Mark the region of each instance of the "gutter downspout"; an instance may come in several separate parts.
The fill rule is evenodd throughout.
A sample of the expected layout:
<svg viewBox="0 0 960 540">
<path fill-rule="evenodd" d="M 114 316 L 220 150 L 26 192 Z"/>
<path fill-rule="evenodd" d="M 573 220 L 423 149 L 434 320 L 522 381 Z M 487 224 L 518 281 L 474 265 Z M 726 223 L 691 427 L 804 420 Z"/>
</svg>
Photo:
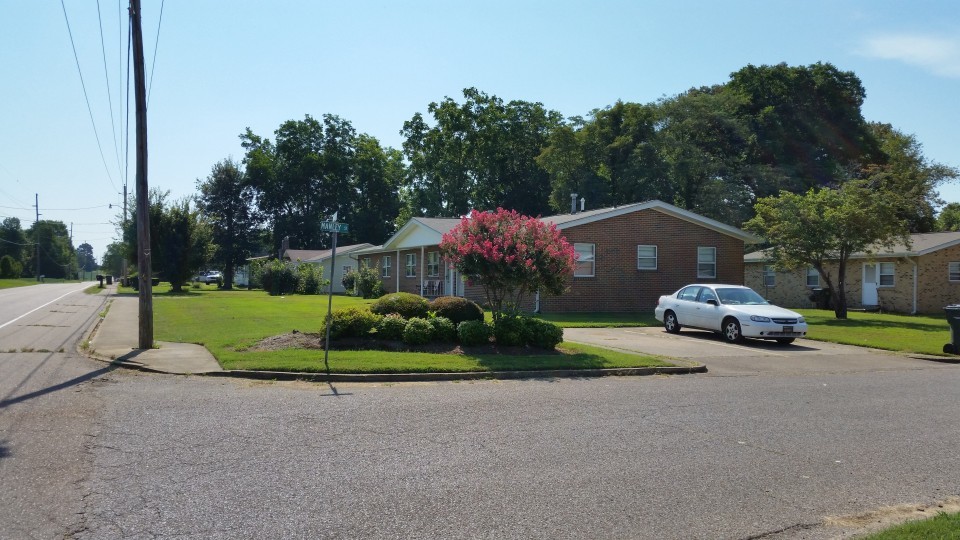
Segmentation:
<svg viewBox="0 0 960 540">
<path fill-rule="evenodd" d="M 396 249 L 396 258 L 397 262 L 396 275 L 395 282 L 396 280 L 396 287 L 395 292 L 400 292 L 400 249 Z"/>
<path fill-rule="evenodd" d="M 540 290 L 538 289 L 535 294 L 535 300 L 534 313 L 539 315 L 540 311 Z"/>
<path fill-rule="evenodd" d="M 419 291 L 421 296 L 423 296 L 424 290 L 424 251 L 425 247 L 421 245 L 420 254 L 420 287 Z"/>
<path fill-rule="evenodd" d="M 913 266 L 913 287 L 912 296 L 913 302 L 911 315 L 916 315 L 918 311 L 918 266 L 917 261 L 909 257 L 905 257 L 905 259 L 911 262 Z"/>
</svg>

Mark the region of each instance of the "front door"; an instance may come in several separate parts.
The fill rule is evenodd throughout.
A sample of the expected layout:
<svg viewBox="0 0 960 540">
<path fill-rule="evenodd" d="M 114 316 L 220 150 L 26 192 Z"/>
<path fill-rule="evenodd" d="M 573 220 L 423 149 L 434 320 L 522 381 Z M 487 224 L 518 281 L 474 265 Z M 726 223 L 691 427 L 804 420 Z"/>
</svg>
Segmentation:
<svg viewBox="0 0 960 540">
<path fill-rule="evenodd" d="M 458 296 L 462 297 L 464 294 L 461 281 L 459 274 L 454 268 L 447 266 L 445 273 L 444 293 L 449 296 Z"/>
<path fill-rule="evenodd" d="M 875 306 L 879 305 L 878 290 L 878 270 L 876 264 L 863 264 L 862 295 L 862 306 Z"/>
</svg>

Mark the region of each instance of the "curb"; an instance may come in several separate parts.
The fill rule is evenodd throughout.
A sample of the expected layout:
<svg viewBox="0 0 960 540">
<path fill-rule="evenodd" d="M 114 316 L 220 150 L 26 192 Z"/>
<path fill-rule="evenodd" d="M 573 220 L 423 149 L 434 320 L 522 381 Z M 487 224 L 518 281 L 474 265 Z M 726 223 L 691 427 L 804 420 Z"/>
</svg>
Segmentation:
<svg viewBox="0 0 960 540">
<path fill-rule="evenodd" d="M 563 370 L 511 371 L 435 373 L 412 373 L 340 374 L 264 371 L 233 370 L 229 371 L 201 373 L 195 374 L 205 376 L 242 378 L 260 380 L 330 382 L 430 382 L 473 380 L 498 380 L 601 377 L 608 376 L 638 376 L 690 374 L 708 372 L 705 364 L 699 364 L 693 367 L 675 366 L 666 367 Z"/>
</svg>

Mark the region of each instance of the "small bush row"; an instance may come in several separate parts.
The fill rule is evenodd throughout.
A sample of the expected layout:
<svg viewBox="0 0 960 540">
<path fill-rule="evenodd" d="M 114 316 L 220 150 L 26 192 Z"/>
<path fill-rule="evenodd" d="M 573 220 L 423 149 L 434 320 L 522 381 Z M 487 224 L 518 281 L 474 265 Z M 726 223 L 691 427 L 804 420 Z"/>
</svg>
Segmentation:
<svg viewBox="0 0 960 540">
<path fill-rule="evenodd" d="M 500 346 L 531 346 L 544 349 L 553 349 L 563 340 L 563 330 L 559 326 L 542 320 L 519 316 L 503 316 L 495 326 L 480 320 L 466 320 L 456 323 L 451 318 L 427 312 L 424 316 L 405 317 L 400 313 L 394 312 L 383 314 L 359 308 L 349 308 L 334 311 L 324 324 L 330 324 L 331 339 L 357 338 L 361 339 L 374 338 L 389 340 L 400 340 L 409 345 L 422 345 L 433 342 L 450 343 L 458 341 L 465 346 L 489 345 L 491 336 Z M 394 306 L 411 307 L 392 300 Z"/>
</svg>

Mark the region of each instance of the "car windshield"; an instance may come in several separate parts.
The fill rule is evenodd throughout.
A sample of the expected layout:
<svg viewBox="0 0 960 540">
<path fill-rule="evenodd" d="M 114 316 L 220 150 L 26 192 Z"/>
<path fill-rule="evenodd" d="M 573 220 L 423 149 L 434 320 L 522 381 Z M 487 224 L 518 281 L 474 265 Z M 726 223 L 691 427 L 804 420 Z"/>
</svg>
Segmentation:
<svg viewBox="0 0 960 540">
<path fill-rule="evenodd" d="M 753 290 L 748 288 L 717 288 L 716 292 L 722 304 L 733 305 L 768 305 L 768 302 Z"/>
</svg>

